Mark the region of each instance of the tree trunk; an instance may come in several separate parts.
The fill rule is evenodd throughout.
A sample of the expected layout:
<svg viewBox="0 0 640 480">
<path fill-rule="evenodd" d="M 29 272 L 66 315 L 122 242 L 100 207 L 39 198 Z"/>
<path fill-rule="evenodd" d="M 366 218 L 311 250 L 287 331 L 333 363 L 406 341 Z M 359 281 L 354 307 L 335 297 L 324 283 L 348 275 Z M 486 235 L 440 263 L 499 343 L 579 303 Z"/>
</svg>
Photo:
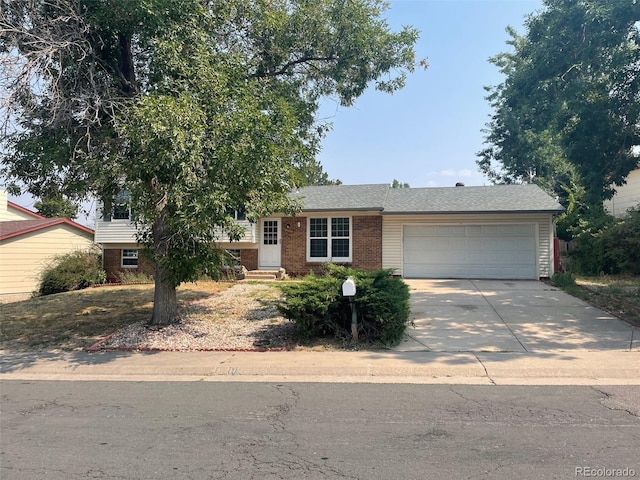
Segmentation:
<svg viewBox="0 0 640 480">
<path fill-rule="evenodd" d="M 149 324 L 157 326 L 164 326 L 169 325 L 178 321 L 178 311 L 176 289 L 172 280 L 167 275 L 166 269 L 162 268 L 160 262 L 156 262 L 155 273 L 155 282 L 154 297 L 153 312 L 151 320 Z"/>
<path fill-rule="evenodd" d="M 152 229 L 156 259 L 155 274 L 155 283 L 153 313 L 149 324 L 156 326 L 164 326 L 169 325 L 178 321 L 178 311 L 175 282 L 169 270 L 163 266 L 162 258 L 168 254 L 168 234 L 165 227 L 164 220 L 164 213 L 161 213 L 154 222 Z"/>
</svg>

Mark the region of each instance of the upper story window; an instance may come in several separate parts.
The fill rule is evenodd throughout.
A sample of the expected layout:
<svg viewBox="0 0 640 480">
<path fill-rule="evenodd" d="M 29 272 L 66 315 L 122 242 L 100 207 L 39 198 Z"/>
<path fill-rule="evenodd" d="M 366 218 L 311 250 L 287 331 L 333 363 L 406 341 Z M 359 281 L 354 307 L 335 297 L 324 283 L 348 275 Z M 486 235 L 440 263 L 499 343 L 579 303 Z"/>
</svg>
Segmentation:
<svg viewBox="0 0 640 480">
<path fill-rule="evenodd" d="M 233 219 L 237 221 L 246 220 L 246 209 L 243 207 L 241 207 L 237 209 L 229 208 L 227 210 L 227 214 L 231 216 Z"/>
<path fill-rule="evenodd" d="M 113 219 L 129 219 L 130 217 L 130 212 L 129 205 L 125 204 L 115 204 L 113 210 Z"/>
<path fill-rule="evenodd" d="M 343 262 L 351 262 L 351 245 L 352 237 L 349 217 L 323 217 L 321 218 L 309 218 L 307 257 L 308 261 L 315 261 L 322 262 L 326 261 Z"/>
<path fill-rule="evenodd" d="M 103 221 L 120 220 L 127 220 L 132 217 L 131 212 L 130 197 L 129 192 L 122 190 L 110 201 L 105 201 L 103 209 Z"/>
</svg>

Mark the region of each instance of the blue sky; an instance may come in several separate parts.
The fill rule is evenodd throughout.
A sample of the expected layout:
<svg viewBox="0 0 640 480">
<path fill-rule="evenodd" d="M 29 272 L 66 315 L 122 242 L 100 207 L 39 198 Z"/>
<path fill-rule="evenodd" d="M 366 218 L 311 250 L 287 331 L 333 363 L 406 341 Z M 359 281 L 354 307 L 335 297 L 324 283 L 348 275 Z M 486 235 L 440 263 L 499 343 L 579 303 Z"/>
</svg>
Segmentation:
<svg viewBox="0 0 640 480">
<path fill-rule="evenodd" d="M 391 95 L 370 89 L 351 107 L 345 108 L 330 100 L 324 102 L 320 117 L 333 123 L 333 130 L 328 133 L 318 158 L 331 178 L 340 179 L 344 184 L 389 183 L 395 178 L 413 187 L 452 186 L 459 181 L 469 185 L 483 185 L 489 182 L 479 173 L 475 162 L 477 153 L 483 146 L 482 130 L 489 119 L 491 110 L 485 98 L 486 93 L 483 87 L 500 83 L 502 78 L 497 68 L 488 62 L 488 58 L 508 49 L 506 27 L 511 26 L 522 33 L 525 16 L 541 8 L 541 0 L 390 0 L 390 8 L 385 15 L 392 29 L 397 30 L 403 25 L 411 25 L 421 32 L 416 48 L 416 59 L 427 58 L 429 70 L 416 69 L 409 77 L 405 88 Z M 11 200 L 28 208 L 33 208 L 33 198 L 22 196 Z M 93 218 L 80 218 L 80 222 L 93 226 Z"/>
<path fill-rule="evenodd" d="M 390 95 L 370 89 L 350 108 L 341 108 L 334 102 L 326 102 L 321 115 L 333 123 L 333 129 L 326 137 L 319 159 L 331 178 L 338 178 L 345 184 L 374 183 L 389 183 L 395 178 L 413 187 L 452 186 L 460 180 L 467 185 L 483 185 L 489 182 L 479 173 L 475 162 L 477 153 L 483 146 L 483 130 L 492 110 L 485 99 L 486 92 L 483 87 L 500 83 L 502 77 L 496 67 L 488 62 L 489 57 L 508 50 L 506 27 L 511 26 L 523 33 L 525 16 L 541 8 L 541 1 L 529 0 L 391 0 L 386 16 L 393 31 L 404 25 L 412 25 L 422 33 L 416 48 L 417 59 L 428 58 L 429 70 L 418 69 L 409 77 L 405 89 Z"/>
</svg>

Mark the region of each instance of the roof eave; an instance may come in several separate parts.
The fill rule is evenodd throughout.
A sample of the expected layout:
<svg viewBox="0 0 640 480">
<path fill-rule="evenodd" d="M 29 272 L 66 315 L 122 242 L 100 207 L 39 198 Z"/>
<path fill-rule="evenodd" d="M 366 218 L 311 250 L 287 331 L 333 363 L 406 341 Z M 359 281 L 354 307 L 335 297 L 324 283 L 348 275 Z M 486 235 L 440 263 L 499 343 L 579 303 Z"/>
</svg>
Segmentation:
<svg viewBox="0 0 640 480">
<path fill-rule="evenodd" d="M 38 219 L 42 219 L 47 218 L 37 213 L 32 211 L 27 208 L 10 201 L 7 201 L 7 206 L 13 208 L 22 212 L 33 216 L 34 217 Z"/>
<path fill-rule="evenodd" d="M 60 225 L 68 225 L 72 227 L 83 231 L 91 235 L 95 235 L 94 230 L 72 221 L 67 219 L 58 218 L 46 223 L 38 225 L 22 230 L 16 231 L 0 237 L 0 240 L 5 240 L 28 234 L 37 231 L 45 229 L 53 226 Z"/>
<path fill-rule="evenodd" d="M 374 208 L 368 207 L 363 208 L 339 208 L 317 209 L 303 209 L 300 213 L 312 213 L 333 212 L 368 212 L 379 213 L 383 212 L 383 208 L 379 207 Z"/>
<path fill-rule="evenodd" d="M 382 215 L 437 215 L 460 214 L 558 214 L 564 212 L 564 209 L 555 209 L 553 210 L 548 209 L 544 210 L 482 210 L 442 211 L 382 211 Z"/>
</svg>

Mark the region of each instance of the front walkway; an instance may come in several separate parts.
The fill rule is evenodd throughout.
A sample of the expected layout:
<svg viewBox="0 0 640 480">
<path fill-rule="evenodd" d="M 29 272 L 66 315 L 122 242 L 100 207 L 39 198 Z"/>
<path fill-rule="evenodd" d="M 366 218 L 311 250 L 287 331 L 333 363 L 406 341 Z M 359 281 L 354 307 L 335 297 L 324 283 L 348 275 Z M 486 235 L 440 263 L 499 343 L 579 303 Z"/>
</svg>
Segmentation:
<svg viewBox="0 0 640 480">
<path fill-rule="evenodd" d="M 640 351 L 640 329 L 635 327 L 556 288 L 539 281 L 471 280 L 406 280 L 410 288 L 411 318 L 415 326 L 408 328 L 403 342 L 397 347 L 396 351 L 473 352 L 537 352 L 585 350 L 590 351 Z"/>
</svg>

